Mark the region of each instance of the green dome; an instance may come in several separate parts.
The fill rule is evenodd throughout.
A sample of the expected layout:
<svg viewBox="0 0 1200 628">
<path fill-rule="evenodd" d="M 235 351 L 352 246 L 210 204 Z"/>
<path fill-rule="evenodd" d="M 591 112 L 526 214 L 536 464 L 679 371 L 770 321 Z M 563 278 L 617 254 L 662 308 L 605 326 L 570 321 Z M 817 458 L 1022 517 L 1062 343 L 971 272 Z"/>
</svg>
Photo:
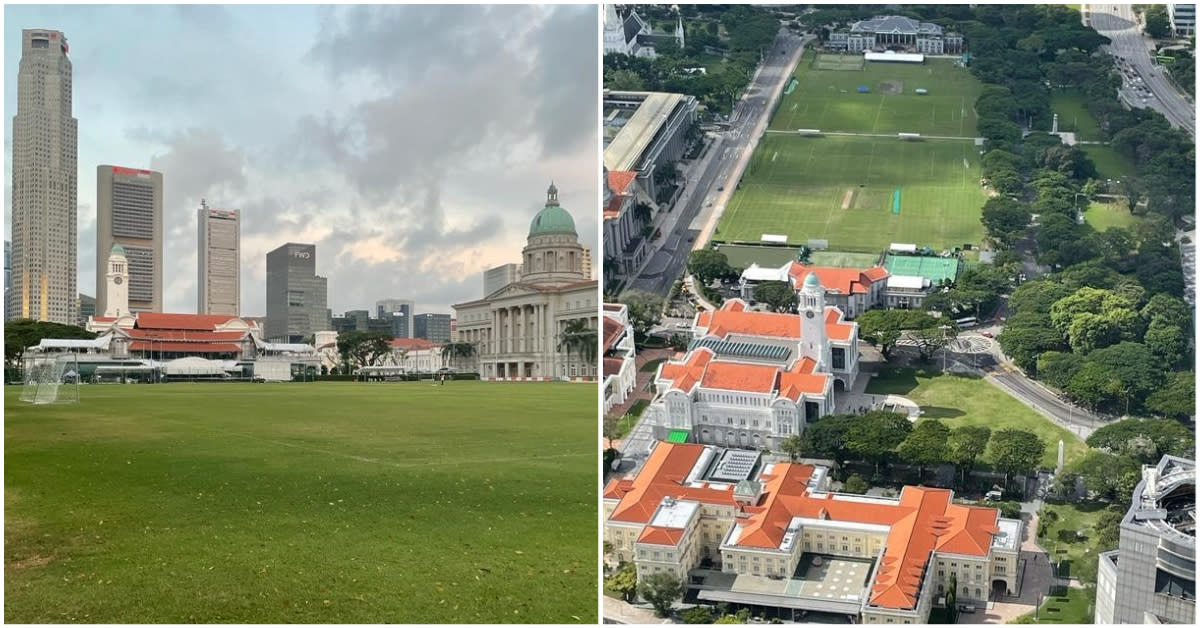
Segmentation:
<svg viewBox="0 0 1200 628">
<path fill-rule="evenodd" d="M 559 233 L 577 234 L 573 219 L 569 213 L 558 205 L 548 205 L 535 216 L 530 226 L 529 236 Z"/>
<path fill-rule="evenodd" d="M 125 255 L 125 251 L 123 247 L 118 243 L 114 243 L 110 251 L 110 254 L 114 254 Z"/>
<path fill-rule="evenodd" d="M 820 283 L 816 273 L 811 271 L 806 278 L 803 285 L 804 288 L 811 288 L 820 287 Z"/>
</svg>

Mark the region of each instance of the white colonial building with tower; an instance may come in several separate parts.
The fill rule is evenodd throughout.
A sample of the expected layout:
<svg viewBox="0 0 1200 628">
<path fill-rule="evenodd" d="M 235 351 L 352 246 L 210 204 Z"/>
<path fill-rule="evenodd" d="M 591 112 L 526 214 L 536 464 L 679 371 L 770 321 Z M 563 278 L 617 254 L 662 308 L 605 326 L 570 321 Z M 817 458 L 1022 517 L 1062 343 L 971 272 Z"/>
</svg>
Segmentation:
<svg viewBox="0 0 1200 628">
<path fill-rule="evenodd" d="M 562 341 L 567 328 L 576 320 L 593 332 L 599 328 L 597 281 L 585 272 L 586 249 L 579 243 L 574 221 L 570 214 L 559 205 L 557 188 L 552 184 L 548 191 L 546 204 L 531 222 L 518 279 L 477 300 L 454 305 L 459 342 L 472 345 L 479 374 L 482 379 L 514 380 L 594 379 L 597 375 L 595 351 L 590 356 L 577 349 L 568 350 Z"/>
<path fill-rule="evenodd" d="M 815 273 L 807 274 L 797 298 L 798 314 L 751 311 L 742 299 L 727 300 L 720 310 L 698 313 L 693 324 L 693 340 L 686 355 L 662 364 L 656 376 L 657 395 L 646 412 L 657 439 L 752 448 L 775 448 L 788 436 L 802 434 L 808 422 L 834 411 L 836 394 L 851 388 L 859 372 L 856 323 L 846 321 L 841 310 L 825 304 L 825 290 Z"/>
</svg>

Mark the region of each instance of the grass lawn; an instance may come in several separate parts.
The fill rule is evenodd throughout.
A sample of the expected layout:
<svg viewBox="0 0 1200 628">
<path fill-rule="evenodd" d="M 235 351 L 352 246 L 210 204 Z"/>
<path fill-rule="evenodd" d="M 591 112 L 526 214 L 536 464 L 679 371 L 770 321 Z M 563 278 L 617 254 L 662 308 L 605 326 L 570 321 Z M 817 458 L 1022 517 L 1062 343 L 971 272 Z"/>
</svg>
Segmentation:
<svg viewBox="0 0 1200 628">
<path fill-rule="evenodd" d="M 1094 589 L 1068 589 L 1066 595 L 1047 597 L 1038 611 L 1036 621 L 1032 613 L 1022 617 L 1021 621 L 1013 623 L 1061 624 L 1093 624 L 1094 617 L 1093 613 L 1095 594 Z"/>
<path fill-rule="evenodd" d="M 617 428 L 617 432 L 614 438 L 619 440 L 627 436 L 637 423 L 645 409 L 649 406 L 650 401 L 645 399 L 637 399 L 630 407 L 629 411 L 618 420 Z"/>
<path fill-rule="evenodd" d="M 739 186 L 719 224 L 715 240 L 759 242 L 763 234 L 784 234 L 791 244 L 805 244 L 810 238 L 828 239 L 831 251 L 878 253 L 894 242 L 907 242 L 940 249 L 982 242 L 981 208 L 987 197 L 979 185 L 980 167 L 978 150 L 971 141 L 939 140 L 909 142 L 892 139 L 838 136 L 806 137 L 789 134 L 768 134 L 760 143 Z M 893 192 L 899 187 L 901 196 L 900 213 L 893 213 Z"/>
<path fill-rule="evenodd" d="M 1108 505 L 1097 503 L 1061 504 L 1045 503 L 1041 512 L 1041 519 L 1046 522 L 1046 533 L 1038 538 L 1038 543 L 1049 552 L 1053 561 L 1066 560 L 1062 575 L 1078 579 L 1083 582 L 1095 584 L 1097 578 L 1098 562 L 1097 544 L 1100 531 L 1095 526 Z M 1081 538 L 1077 537 L 1077 531 L 1083 531 L 1085 536 Z M 1051 512 L 1056 514 L 1047 516 Z"/>
<path fill-rule="evenodd" d="M 1057 460 L 1057 441 L 1063 439 L 1065 446 L 1065 455 L 1067 464 L 1086 450 L 1087 446 L 1074 435 L 1032 410 L 986 380 L 955 374 L 938 374 L 934 372 L 904 368 L 884 368 L 871 380 L 865 392 L 872 394 L 893 394 L 905 396 L 919 404 L 924 412 L 923 419 L 936 418 L 952 429 L 963 425 L 986 426 L 994 431 L 1007 428 L 1027 430 L 1038 435 L 1047 444 L 1041 465 L 1053 469 Z M 990 463 L 990 449 L 982 458 Z"/>
<path fill-rule="evenodd" d="M 951 59 L 927 59 L 924 64 L 868 63 L 860 70 L 821 70 L 813 67 L 814 52 L 807 52 L 793 75 L 800 82 L 792 93 L 783 97 L 769 128 L 778 130 L 815 129 L 830 131 L 873 133 L 909 132 L 940 136 L 975 137 L 977 120 L 973 107 L 983 85 L 965 69 L 956 67 Z M 859 85 L 867 85 L 870 93 L 857 93 Z M 928 89 L 927 95 L 915 94 L 917 88 Z"/>
<path fill-rule="evenodd" d="M 1059 131 L 1074 132 L 1078 140 L 1092 141 L 1101 139 L 1101 134 L 1096 120 L 1085 107 L 1085 98 L 1081 90 L 1069 89 L 1058 89 L 1051 92 L 1051 111 L 1059 115 Z"/>
<path fill-rule="evenodd" d="M 1079 145 L 1096 166 L 1097 172 L 1097 178 L 1102 179 L 1110 178 L 1115 179 L 1136 175 L 1136 167 L 1130 160 L 1108 145 Z"/>
<path fill-rule="evenodd" d="M 1104 231 L 1113 227 L 1134 228 L 1141 218 L 1129 212 L 1127 204 L 1123 202 L 1102 203 L 1098 202 L 1092 202 L 1084 213 L 1085 221 L 1098 231 Z"/>
<path fill-rule="evenodd" d="M 442 387 L 426 383 L 170 384 L 151 386 L 83 386 L 79 405 L 30 406 L 20 403 L 18 387 L 5 390 L 5 621 L 23 623 L 557 623 L 596 622 L 596 388 L 584 385 L 454 382 Z"/>
</svg>

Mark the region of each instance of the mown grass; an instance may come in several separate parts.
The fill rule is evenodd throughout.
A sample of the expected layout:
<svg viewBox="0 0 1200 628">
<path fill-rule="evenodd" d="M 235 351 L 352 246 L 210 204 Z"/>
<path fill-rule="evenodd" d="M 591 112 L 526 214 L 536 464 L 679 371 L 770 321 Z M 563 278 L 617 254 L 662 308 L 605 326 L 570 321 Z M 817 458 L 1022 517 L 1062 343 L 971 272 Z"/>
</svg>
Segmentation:
<svg viewBox="0 0 1200 628">
<path fill-rule="evenodd" d="M 1068 464 L 1088 448 L 1073 434 L 1032 410 L 986 380 L 969 376 L 903 368 L 884 368 L 868 384 L 866 392 L 872 394 L 892 394 L 904 396 L 916 402 L 924 412 L 922 420 L 937 419 L 952 429 L 965 425 L 989 427 L 993 432 L 1008 428 L 1030 431 L 1039 436 L 1046 446 L 1041 465 L 1052 469 L 1057 463 L 1057 444 L 1060 439 L 1064 441 L 1065 457 Z M 990 446 L 983 458 L 985 462 L 991 462 Z"/>
<path fill-rule="evenodd" d="M 422 383 L 372 384 L 170 384 L 154 386 L 84 386 L 79 405 L 29 406 L 18 401 L 15 387 L 5 391 L 5 621 L 23 623 L 394 623 L 596 622 L 596 509 L 594 490 L 597 467 L 595 389 L 585 385 L 454 382 L 441 387 Z"/>
</svg>

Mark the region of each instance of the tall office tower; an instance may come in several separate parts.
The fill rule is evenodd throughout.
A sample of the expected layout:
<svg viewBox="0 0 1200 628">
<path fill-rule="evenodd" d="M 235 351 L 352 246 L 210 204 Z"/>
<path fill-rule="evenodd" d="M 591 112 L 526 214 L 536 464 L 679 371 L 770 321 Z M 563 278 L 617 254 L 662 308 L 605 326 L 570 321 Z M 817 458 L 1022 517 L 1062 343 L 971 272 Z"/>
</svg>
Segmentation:
<svg viewBox="0 0 1200 628">
<path fill-rule="evenodd" d="M 410 300 L 394 299 L 390 298 L 376 301 L 376 318 L 391 320 L 391 334 L 397 338 L 407 338 L 413 336 L 413 318 L 414 302 Z"/>
<path fill-rule="evenodd" d="M 106 277 L 98 270 L 106 267 L 109 254 L 114 244 L 121 244 L 128 261 L 128 307 L 131 312 L 162 312 L 163 276 L 163 178 L 160 172 L 100 164 L 97 168 L 96 279 L 97 311 L 109 310 L 106 300 Z"/>
<path fill-rule="evenodd" d="M 266 314 L 265 332 L 270 340 L 289 342 L 302 342 L 305 337 L 331 328 L 331 318 L 327 303 L 327 278 L 315 275 L 316 261 L 315 244 L 288 243 L 267 253 Z"/>
<path fill-rule="evenodd" d="M 517 263 L 509 263 L 489 269 L 484 272 L 484 296 L 490 295 L 510 284 L 520 280 L 520 275 L 521 265 Z"/>
<path fill-rule="evenodd" d="M 198 300 L 197 313 L 202 314 L 219 314 L 236 316 L 240 314 L 240 216 L 238 210 L 211 209 L 202 199 L 198 214 Z"/>
<path fill-rule="evenodd" d="M 12 264 L 11 245 L 11 241 L 5 240 L 4 247 L 4 321 L 10 320 L 11 316 L 11 293 L 12 275 L 11 268 Z"/>
<path fill-rule="evenodd" d="M 40 29 L 24 29 L 22 33 L 22 55 L 19 66 L 17 90 L 17 112 L 13 119 L 12 146 L 12 255 L 14 318 L 29 318 L 66 324 L 76 323 L 77 271 L 77 121 L 72 116 L 72 70 L 66 37 L 59 31 Z"/>
<path fill-rule="evenodd" d="M 414 316 L 413 331 L 412 337 L 426 339 L 439 344 L 450 342 L 451 336 L 451 316 L 447 314 L 421 313 Z"/>
</svg>

